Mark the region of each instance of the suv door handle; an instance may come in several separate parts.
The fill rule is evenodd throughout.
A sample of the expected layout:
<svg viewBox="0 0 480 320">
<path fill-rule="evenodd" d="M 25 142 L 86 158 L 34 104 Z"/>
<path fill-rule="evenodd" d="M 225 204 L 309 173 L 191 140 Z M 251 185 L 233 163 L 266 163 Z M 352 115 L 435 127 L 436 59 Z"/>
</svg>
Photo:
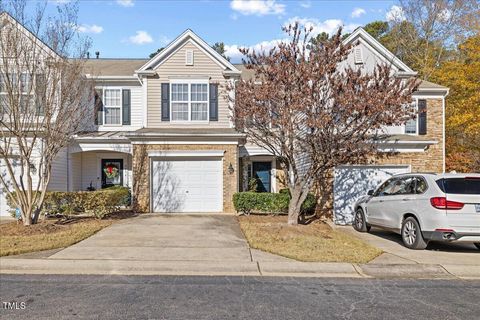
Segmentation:
<svg viewBox="0 0 480 320">
<path fill-rule="evenodd" d="M 402 201 L 410 201 L 412 199 L 404 198 L 403 197 Z"/>
</svg>

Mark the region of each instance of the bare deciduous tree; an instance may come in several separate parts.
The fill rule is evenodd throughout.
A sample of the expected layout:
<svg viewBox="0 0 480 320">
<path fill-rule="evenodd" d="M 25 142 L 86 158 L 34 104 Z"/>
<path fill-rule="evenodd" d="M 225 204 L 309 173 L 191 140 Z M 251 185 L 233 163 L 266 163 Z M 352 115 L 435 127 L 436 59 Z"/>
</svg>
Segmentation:
<svg viewBox="0 0 480 320">
<path fill-rule="evenodd" d="M 476 0 L 399 0 L 399 10 L 390 17 L 391 30 L 389 35 L 385 40 L 389 49 L 413 68 L 417 70 L 423 79 L 428 80 L 437 67 L 447 57 L 450 50 L 455 50 L 456 45 L 460 43 L 473 34 L 480 31 L 480 2 Z"/>
<path fill-rule="evenodd" d="M 20 208 L 24 225 L 29 225 L 37 222 L 51 176 L 52 164 L 59 152 L 69 144 L 74 134 L 82 130 L 93 117 L 91 84 L 82 76 L 83 60 L 89 41 L 78 36 L 76 25 L 77 7 L 75 3 L 68 3 L 57 7 L 57 13 L 53 16 L 46 16 L 46 3 L 37 6 L 30 18 L 27 12 L 32 12 L 27 1 L 13 1 L 8 3 L 2 2 L 0 8 L 0 102 L 1 106 L 0 131 L 0 151 L 1 171 L 0 180 L 3 188 L 18 209 Z"/>
<path fill-rule="evenodd" d="M 289 41 L 281 43 L 268 52 L 257 52 L 244 49 L 246 67 L 254 71 L 255 79 L 237 82 L 236 87 L 235 102 L 232 112 L 237 127 L 245 132 L 249 141 L 267 150 L 276 156 L 286 174 L 286 182 L 291 194 L 288 216 L 288 224 L 297 224 L 301 205 L 317 179 L 325 177 L 336 165 L 365 162 L 377 152 L 376 140 L 380 138 L 384 126 L 401 124 L 412 117 L 411 96 L 416 87 L 415 79 L 398 79 L 389 66 L 378 65 L 373 73 L 368 74 L 363 69 L 348 65 L 346 60 L 353 46 L 342 43 L 341 30 L 334 36 L 320 43 L 309 42 L 310 31 L 301 29 L 297 24 L 284 28 L 290 37 Z"/>
</svg>

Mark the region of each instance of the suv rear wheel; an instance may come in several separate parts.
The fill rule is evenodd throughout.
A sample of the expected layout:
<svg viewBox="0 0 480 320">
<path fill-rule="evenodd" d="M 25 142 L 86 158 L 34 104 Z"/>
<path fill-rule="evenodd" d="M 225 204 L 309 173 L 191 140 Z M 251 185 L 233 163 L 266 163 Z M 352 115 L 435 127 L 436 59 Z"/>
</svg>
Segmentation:
<svg viewBox="0 0 480 320">
<path fill-rule="evenodd" d="M 359 232 L 369 232 L 371 228 L 371 226 L 367 224 L 363 210 L 360 208 L 358 208 L 355 213 L 355 215 L 353 225 L 354 229 Z"/>
<path fill-rule="evenodd" d="M 428 243 L 424 240 L 419 223 L 415 218 L 411 217 L 407 217 L 403 222 L 401 232 L 402 240 L 404 244 L 407 248 L 412 249 L 421 250 L 426 248 Z"/>
</svg>

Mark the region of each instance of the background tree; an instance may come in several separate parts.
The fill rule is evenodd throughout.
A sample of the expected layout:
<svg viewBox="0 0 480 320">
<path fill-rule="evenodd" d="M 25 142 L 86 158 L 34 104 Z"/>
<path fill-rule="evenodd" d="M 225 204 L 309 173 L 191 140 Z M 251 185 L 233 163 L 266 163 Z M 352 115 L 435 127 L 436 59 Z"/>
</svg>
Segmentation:
<svg viewBox="0 0 480 320">
<path fill-rule="evenodd" d="M 450 88 L 450 92 L 447 97 L 446 120 L 447 155 L 446 163 L 447 171 L 454 170 L 461 172 L 480 172 L 480 33 L 468 39 L 459 46 L 457 59 L 443 62 L 440 67 L 433 72 L 432 79 L 435 81 Z"/>
<path fill-rule="evenodd" d="M 480 4 L 479 0 L 400 0 L 399 5 L 401 9 L 391 18 L 389 36 L 383 38 L 383 42 L 389 50 L 400 58 L 413 69 L 419 72 L 422 79 L 428 80 L 442 61 L 449 57 L 449 53 L 458 44 L 477 31 L 479 26 Z"/>
<path fill-rule="evenodd" d="M 227 60 L 230 61 L 230 57 L 226 56 L 225 52 L 226 52 L 224 43 L 222 42 L 216 42 L 213 46 L 212 44 L 212 48 L 217 52 L 223 57 Z"/>
<path fill-rule="evenodd" d="M 160 52 L 164 49 L 164 47 L 160 47 L 162 48 L 156 49 L 158 50 L 154 52 L 149 55 L 150 60 L 151 59 Z"/>
<path fill-rule="evenodd" d="M 92 87 L 83 76 L 84 58 L 89 44 L 88 40 L 80 38 L 77 33 L 77 3 L 68 3 L 57 6 L 57 14 L 50 16 L 45 15 L 47 3 L 33 3 L 36 8 L 30 8 L 28 1 L 16 1 L 0 3 L 0 55 L 0 101 L 2 113 L 0 119 L 0 155 L 1 169 L 0 180 L 3 188 L 16 207 L 21 209 L 23 224 L 28 225 L 37 222 L 51 176 L 52 164 L 59 152 L 69 144 L 74 134 L 85 129 L 88 122 L 93 123 Z M 28 31 L 20 25 L 28 27 Z"/>
<path fill-rule="evenodd" d="M 371 75 L 354 66 L 349 66 L 345 62 L 351 51 L 351 45 L 342 44 L 341 30 L 335 35 L 311 48 L 310 31 L 304 31 L 296 24 L 283 29 L 291 40 L 280 43 L 268 52 L 245 49 L 240 50 L 245 56 L 244 65 L 255 72 L 255 79 L 247 81 L 239 81 L 236 86 L 235 102 L 233 109 L 233 119 L 239 129 L 245 132 L 249 141 L 267 150 L 276 156 L 282 168 L 285 172 L 286 180 L 291 196 L 288 213 L 288 224 L 297 224 L 301 205 L 317 179 L 324 177 L 335 167 L 342 164 L 367 162 L 377 151 L 375 141 L 381 134 L 383 126 L 403 123 L 412 116 L 411 108 L 407 107 L 411 102 L 411 95 L 416 86 L 413 79 L 403 81 L 394 77 L 389 66 L 377 66 Z"/>
</svg>

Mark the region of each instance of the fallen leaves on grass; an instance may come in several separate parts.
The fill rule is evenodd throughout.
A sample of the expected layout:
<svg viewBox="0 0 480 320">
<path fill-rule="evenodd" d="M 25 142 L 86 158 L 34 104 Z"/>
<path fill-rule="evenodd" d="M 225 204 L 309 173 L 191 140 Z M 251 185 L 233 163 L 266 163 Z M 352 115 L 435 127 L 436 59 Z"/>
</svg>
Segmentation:
<svg viewBox="0 0 480 320">
<path fill-rule="evenodd" d="M 5 256 L 38 251 L 60 248 L 69 246 L 89 237 L 105 227 L 112 224 L 113 220 L 98 220 L 91 218 L 72 220 L 67 222 L 60 220 L 47 220 L 31 226 L 24 226 L 15 222 L 0 225 L 0 256 Z"/>
<path fill-rule="evenodd" d="M 238 219 L 242 230 L 251 247 L 257 249 L 301 261 L 316 262 L 339 262 L 366 263 L 381 254 L 381 250 L 371 246 L 358 239 L 340 231 L 332 230 L 328 224 L 318 221 L 305 225 L 292 226 L 287 224 L 287 216 L 243 216 Z"/>
</svg>

